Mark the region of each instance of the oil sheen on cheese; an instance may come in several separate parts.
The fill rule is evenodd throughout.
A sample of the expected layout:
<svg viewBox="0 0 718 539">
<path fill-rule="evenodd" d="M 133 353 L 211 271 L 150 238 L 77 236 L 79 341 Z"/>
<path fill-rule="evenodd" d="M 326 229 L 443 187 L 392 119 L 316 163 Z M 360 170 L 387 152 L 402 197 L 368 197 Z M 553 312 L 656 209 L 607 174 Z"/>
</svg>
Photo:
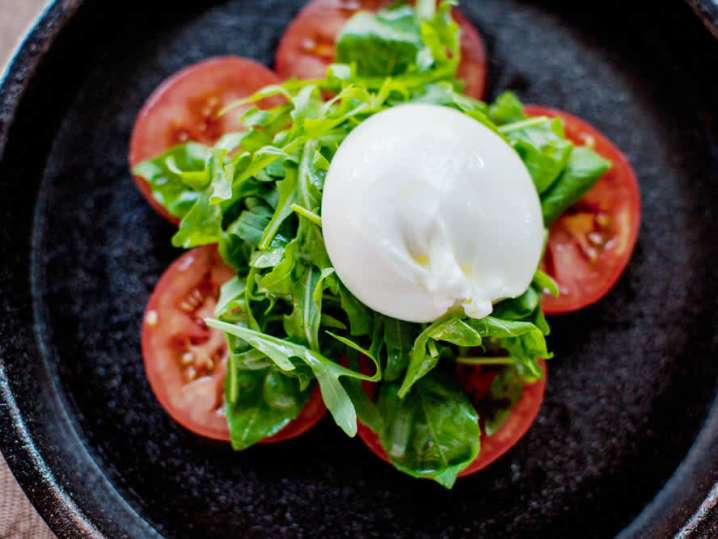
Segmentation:
<svg viewBox="0 0 718 539">
<path fill-rule="evenodd" d="M 453 109 L 434 105 L 410 104 L 380 112 L 358 126 L 341 144 L 330 165 L 325 184 L 322 205 L 322 224 L 327 251 L 340 280 L 360 301 L 381 314 L 411 322 L 431 322 L 452 310 L 462 310 L 472 319 L 490 315 L 494 302 L 521 295 L 528 288 L 542 253 L 544 231 L 539 199 L 528 171 L 514 150 L 485 125 Z"/>
</svg>

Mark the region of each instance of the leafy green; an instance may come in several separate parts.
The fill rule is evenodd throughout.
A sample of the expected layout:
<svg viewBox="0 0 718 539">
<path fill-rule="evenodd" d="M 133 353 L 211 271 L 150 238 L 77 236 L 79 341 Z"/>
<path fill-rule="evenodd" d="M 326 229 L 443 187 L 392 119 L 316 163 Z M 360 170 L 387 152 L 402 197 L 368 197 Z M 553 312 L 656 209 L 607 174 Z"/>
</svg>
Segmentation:
<svg viewBox="0 0 718 539">
<path fill-rule="evenodd" d="M 451 2 L 440 2 L 437 10 L 430 2 L 420 1 L 415 9 L 409 6 L 396 6 L 374 13 L 360 11 L 345 24 L 337 40 L 336 55 L 339 62 L 352 65 L 354 76 L 379 79 L 390 76 L 410 79 L 412 75 L 432 73 L 430 79 L 453 76 L 459 60 L 459 36 L 458 27 L 450 14 Z"/>
<path fill-rule="evenodd" d="M 436 371 L 430 375 L 420 380 L 406 397 L 400 398 L 398 384 L 385 382 L 380 388 L 378 406 L 384 423 L 380 432 L 380 440 L 390 459 L 399 470 L 415 477 L 433 479 L 446 488 L 452 487 L 459 472 L 467 467 L 478 456 L 480 435 L 477 412 L 463 391 L 446 376 Z"/>
<path fill-rule="evenodd" d="M 370 356 L 369 352 L 358 347 L 346 339 L 338 337 L 342 343 L 351 348 L 359 348 L 360 352 L 371 359 L 375 367 L 374 375 L 370 375 L 348 369 L 328 359 L 319 353 L 301 345 L 237 325 L 233 325 L 217 320 L 210 319 L 206 321 L 209 326 L 239 338 L 272 360 L 278 368 L 284 371 L 291 371 L 295 369 L 292 358 L 299 358 L 312 370 L 319 384 L 324 402 L 337 424 L 352 438 L 356 433 L 356 412 L 352 401 L 338 378 L 343 377 L 353 378 L 358 380 L 377 381 L 381 378 L 381 369 L 378 361 Z"/>
<path fill-rule="evenodd" d="M 358 76 L 381 77 L 402 74 L 418 63 L 420 53 L 425 47 L 421 37 L 421 32 L 414 9 L 409 6 L 404 6 L 398 9 L 386 10 L 375 13 L 361 11 L 349 20 L 342 30 L 337 42 L 337 60 L 342 63 L 355 64 Z"/>
<path fill-rule="evenodd" d="M 482 345 L 482 337 L 475 329 L 470 326 L 464 314 L 459 315 L 449 315 L 435 322 L 424 329 L 416 339 L 412 349 L 408 367 L 404 379 L 398 392 L 399 398 L 404 398 L 409 392 L 413 385 L 435 367 L 441 357 L 435 352 L 432 346 L 438 341 L 444 341 L 459 346 L 473 347 Z"/>
<path fill-rule="evenodd" d="M 518 402 L 522 395 L 525 384 L 524 380 L 520 377 L 517 370 L 513 368 L 506 368 L 501 370 L 492 382 L 487 399 L 489 411 L 483 417 L 485 434 L 490 437 L 494 435 L 506 422 L 510 416 L 514 405 Z"/>
<path fill-rule="evenodd" d="M 523 161 L 532 177 L 538 193 L 542 194 L 553 184 L 566 167 L 573 145 L 565 136 L 562 121 L 557 118 L 537 118 L 504 125 L 500 130 L 506 137 Z"/>
<path fill-rule="evenodd" d="M 514 94 L 507 92 L 500 95 L 488 110 L 489 118 L 499 126 L 499 131 L 514 148 L 524 162 L 532 177 L 540 197 L 544 222 L 548 226 L 559 216 L 587 193 L 590 189 L 609 169 L 611 164 L 588 146 L 576 146 L 566 138 L 562 120 L 558 118 L 538 117 L 530 118 L 526 115 L 522 104 Z"/>
<path fill-rule="evenodd" d="M 273 367 L 269 367 L 257 370 L 232 368 L 232 359 L 230 359 L 230 369 L 225 381 L 225 411 L 229 427 L 232 446 L 235 450 L 242 450 L 265 438 L 276 434 L 292 420 L 298 416 L 308 398 L 308 391 L 301 391 L 297 380 L 283 374 Z"/>
<path fill-rule="evenodd" d="M 549 225 L 566 210 L 573 205 L 587 193 L 596 182 L 600 178 L 610 169 L 611 163 L 600 156 L 593 150 L 587 147 L 575 147 L 571 153 L 566 167 L 559 178 L 551 188 L 543 194 L 541 201 L 543 215 L 545 223 Z"/>
<path fill-rule="evenodd" d="M 397 380 L 406 369 L 409 364 L 412 349 L 416 336 L 416 325 L 388 317 L 383 317 L 384 338 L 384 342 L 387 352 L 387 361 L 383 378 L 387 381 L 392 381 Z"/>
<path fill-rule="evenodd" d="M 184 217 L 197 200 L 198 196 L 197 190 L 203 188 L 209 180 L 206 170 L 208 160 L 211 154 L 211 150 L 205 146 L 195 143 L 190 143 L 177 146 L 154 158 L 143 162 L 134 167 L 133 174 L 149 184 L 154 199 L 172 215 L 178 218 Z"/>
<path fill-rule="evenodd" d="M 209 200 L 210 194 L 206 191 L 200 193 L 194 204 L 183 218 L 180 223 L 179 229 L 172 239 L 172 244 L 177 247 L 181 247 L 187 249 L 202 245 L 215 243 L 219 241 L 221 232 L 221 212 L 218 206 L 212 205 Z"/>
</svg>

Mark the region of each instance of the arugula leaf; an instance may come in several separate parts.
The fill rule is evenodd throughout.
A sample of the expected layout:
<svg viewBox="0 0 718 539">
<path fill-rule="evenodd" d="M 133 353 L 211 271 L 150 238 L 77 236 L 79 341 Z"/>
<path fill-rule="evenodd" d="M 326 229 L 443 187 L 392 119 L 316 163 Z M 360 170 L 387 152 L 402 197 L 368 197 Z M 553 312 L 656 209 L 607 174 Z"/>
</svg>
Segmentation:
<svg viewBox="0 0 718 539">
<path fill-rule="evenodd" d="M 373 315 L 369 309 L 360 302 L 341 284 L 339 284 L 339 291 L 341 307 L 348 317 L 352 336 L 361 336 L 369 334 L 372 323 Z"/>
<path fill-rule="evenodd" d="M 414 477 L 433 479 L 446 488 L 452 487 L 459 472 L 467 467 L 479 453 L 480 432 L 477 412 L 465 393 L 447 377 L 435 371 L 430 375 L 420 380 L 405 398 L 401 398 L 397 384 L 385 383 L 381 385 L 377 404 L 383 420 L 383 427 L 380 433 L 380 442 L 391 460 L 398 469 Z"/>
<path fill-rule="evenodd" d="M 524 111 L 523 105 L 514 94 L 505 91 L 488 109 L 489 117 L 499 126 L 499 131 L 512 145 L 524 162 L 532 177 L 540 196 L 544 221 L 547 227 L 559 216 L 586 194 L 595 183 L 609 170 L 611 163 L 600 156 L 591 148 L 584 146 L 575 146 L 565 137 L 562 119 L 544 117 L 528 118 Z"/>
<path fill-rule="evenodd" d="M 269 248 L 283 222 L 293 213 L 291 207 L 296 197 L 296 186 L 297 174 L 295 169 L 290 168 L 287 172 L 283 180 L 276 182 L 279 197 L 275 211 L 271 218 L 263 228 L 263 231 L 257 245 L 260 250 L 265 250 Z"/>
<path fill-rule="evenodd" d="M 588 192 L 595 183 L 611 168 L 611 163 L 600 156 L 592 148 L 579 146 L 574 148 L 569 157 L 567 165 L 560 177 L 555 183 L 541 198 L 542 211 L 545 223 L 549 225 L 567 209 L 572 206 Z"/>
<path fill-rule="evenodd" d="M 463 315 L 450 314 L 428 326 L 416 339 L 412 350 L 408 368 L 398 393 L 401 398 L 405 397 L 415 383 L 435 367 L 439 360 L 439 354 L 432 352 L 432 345 L 437 341 L 444 341 L 458 346 L 471 347 L 480 346 L 482 342 L 482 336 L 472 325 L 473 320 L 467 318 Z"/>
<path fill-rule="evenodd" d="M 538 118 L 504 125 L 500 130 L 520 156 L 528 170 L 539 194 L 544 193 L 556 180 L 566 167 L 574 145 L 565 137 L 562 120 L 555 118 Z"/>
<path fill-rule="evenodd" d="M 227 230 L 227 235 L 233 235 L 254 247 L 258 247 L 266 228 L 272 217 L 272 209 L 261 203 L 256 203 L 246 210 L 242 212 L 238 220 L 233 223 Z"/>
<path fill-rule="evenodd" d="M 209 200 L 211 204 L 219 204 L 232 198 L 232 182 L 234 174 L 235 163 L 226 163 L 226 159 L 228 151 L 221 147 L 214 147 L 208 166 L 211 179 L 210 186 L 211 192 Z"/>
<path fill-rule="evenodd" d="M 488 113 L 492 121 L 498 125 L 504 125 L 525 120 L 527 117 L 524 111 L 524 107 L 521 101 L 511 92 L 504 92 L 498 96 L 494 102 L 489 106 Z"/>
<path fill-rule="evenodd" d="M 424 47 L 413 7 L 403 6 L 398 8 L 383 10 L 377 13 L 360 11 L 345 24 L 337 40 L 336 53 L 338 62 L 356 65 L 357 76 L 380 77 L 396 75 L 404 73 L 417 64 L 419 53 Z"/>
<path fill-rule="evenodd" d="M 246 286 L 245 280 L 236 276 L 224 284 L 221 288 L 219 298 L 215 310 L 216 317 L 225 319 L 229 317 L 234 318 L 241 315 L 244 305 Z"/>
<path fill-rule="evenodd" d="M 284 297 L 291 296 L 293 285 L 292 275 L 297 261 L 298 242 L 295 238 L 285 247 L 280 260 L 271 271 L 263 275 L 259 281 L 259 287 L 260 291 L 273 296 Z"/>
<path fill-rule="evenodd" d="M 560 293 L 558 285 L 555 280 L 540 269 L 535 273 L 532 285 L 536 287 L 540 292 L 544 292 L 548 293 L 554 297 L 558 297 Z"/>
<path fill-rule="evenodd" d="M 243 450 L 265 438 L 276 434 L 292 420 L 298 416 L 308 399 L 309 391 L 301 391 L 297 380 L 283 374 L 273 367 L 254 370 L 232 368 L 230 358 L 230 370 L 225 380 L 225 411 L 230 432 L 232 447 L 236 450 Z"/>
<path fill-rule="evenodd" d="M 192 207 L 183 218 L 181 222 L 178 230 L 172 239 L 172 243 L 175 247 L 179 247 L 187 249 L 203 245 L 215 243 L 219 241 L 221 233 L 221 211 L 218 206 L 210 204 L 209 200 L 210 194 L 204 190 L 199 196 Z"/>
<path fill-rule="evenodd" d="M 328 359 L 318 352 L 301 345 L 239 326 L 208 318 L 207 325 L 238 337 L 248 344 L 266 355 L 283 371 L 290 371 L 296 368 L 289 359 L 295 357 L 301 359 L 311 368 L 319 384 L 324 402 L 337 424 L 352 438 L 357 432 L 355 406 L 338 378 L 342 377 L 354 378 L 358 380 L 377 381 L 381 378 L 381 369 L 377 360 L 366 350 L 360 349 L 375 365 L 375 374 L 367 375 L 346 368 Z M 351 345 L 347 339 L 341 339 L 344 344 Z M 355 345 L 351 344 L 352 348 L 359 348 Z"/>
<path fill-rule="evenodd" d="M 207 161 L 211 154 L 210 148 L 196 143 L 190 143 L 177 146 L 154 158 L 140 163 L 134 167 L 133 174 L 149 184 L 151 189 L 153 198 L 171 214 L 179 219 L 183 218 L 198 199 L 197 191 L 205 186 L 210 179 L 205 171 Z"/>
<path fill-rule="evenodd" d="M 415 324 L 413 324 L 388 317 L 383 317 L 384 331 L 384 341 L 387 351 L 387 361 L 384 373 L 384 380 L 389 381 L 394 381 L 398 379 L 408 366 L 411 355 L 412 348 L 417 334 Z"/>
<path fill-rule="evenodd" d="M 333 274 L 334 270 L 330 268 L 320 271 L 313 267 L 305 267 L 298 276 L 294 278 L 292 295 L 293 307 L 292 313 L 284 318 L 284 327 L 288 336 L 306 344 L 313 350 L 319 350 L 319 330 L 322 313 L 322 295 L 326 279 Z"/>
<path fill-rule="evenodd" d="M 487 436 L 492 436 L 504 425 L 510 416 L 513 408 L 523 394 L 525 383 L 518 374 L 516 369 L 510 367 L 501 370 L 492 383 L 487 397 L 489 412 L 483 416 L 484 422 L 484 431 Z"/>
</svg>

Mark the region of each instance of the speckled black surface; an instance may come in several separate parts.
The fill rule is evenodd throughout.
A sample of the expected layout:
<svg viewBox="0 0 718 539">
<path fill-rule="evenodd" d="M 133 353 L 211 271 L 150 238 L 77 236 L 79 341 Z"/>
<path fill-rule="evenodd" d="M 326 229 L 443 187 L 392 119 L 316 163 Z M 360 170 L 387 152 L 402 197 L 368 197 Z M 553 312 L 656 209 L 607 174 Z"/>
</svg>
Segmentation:
<svg viewBox="0 0 718 539">
<path fill-rule="evenodd" d="M 535 427 L 517 447 L 487 471 L 460 482 L 452 492 L 400 476 L 326 421 L 300 440 L 234 455 L 227 447 L 189 435 L 162 413 L 144 378 L 139 349 L 141 311 L 160 272 L 178 253 L 168 247 L 172 229 L 149 209 L 134 189 L 126 165 L 127 142 L 135 114 L 156 84 L 180 67 L 215 54 L 238 53 L 270 64 L 277 39 L 302 2 L 280 0 L 209 2 L 181 8 L 179 2 L 91 2 L 80 6 L 32 78 L 33 62 L 79 1 L 67 0 L 50 12 L 23 52 L 0 97 L 0 362 L 1 438 L 6 458 L 35 504 L 61 537 L 92 536 L 129 537 L 325 536 L 610 537 L 622 531 L 625 537 L 668 537 L 687 523 L 718 478 L 718 416 L 708 414 L 718 379 L 718 265 L 718 152 L 715 114 L 718 109 L 718 47 L 685 4 L 678 2 L 592 2 L 590 10 L 572 1 L 484 0 L 464 3 L 464 10 L 486 37 L 491 59 L 491 91 L 510 86 L 528 100 L 564 108 L 586 117 L 615 140 L 635 164 L 642 187 L 644 223 L 634 261 L 614 292 L 598 305 L 578 315 L 555 320 L 552 341 L 558 360 L 552 364 L 547 400 Z M 710 537 L 716 529 L 711 497 L 687 530 L 695 537 Z M 665 490 L 647 507 L 687 455 L 705 420 L 701 438 Z M 10 127 L 16 101 L 30 80 Z"/>
</svg>

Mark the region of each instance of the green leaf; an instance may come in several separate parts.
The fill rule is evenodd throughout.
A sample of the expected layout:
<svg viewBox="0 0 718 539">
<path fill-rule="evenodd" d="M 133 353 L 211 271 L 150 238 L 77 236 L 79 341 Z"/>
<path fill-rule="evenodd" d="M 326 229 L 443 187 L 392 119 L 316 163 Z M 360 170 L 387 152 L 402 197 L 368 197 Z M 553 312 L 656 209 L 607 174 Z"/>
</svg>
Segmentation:
<svg viewBox="0 0 718 539">
<path fill-rule="evenodd" d="M 339 292 L 341 307 L 346 314 L 349 320 L 352 336 L 358 336 L 369 335 L 371 328 L 373 315 L 371 311 L 352 295 L 341 283 L 339 286 Z"/>
<path fill-rule="evenodd" d="M 387 362 L 383 377 L 387 381 L 396 381 L 408 366 L 412 349 L 416 335 L 416 325 L 388 317 L 383 317 L 384 331 L 384 342 L 387 352 Z"/>
<path fill-rule="evenodd" d="M 290 242 L 285 248 L 281 259 L 271 271 L 260 278 L 259 283 L 259 289 L 264 292 L 277 296 L 290 296 L 292 292 L 293 284 L 292 274 L 295 266 L 298 246 L 296 239 Z"/>
<path fill-rule="evenodd" d="M 275 268 L 282 260 L 285 252 L 285 247 L 276 247 L 268 251 L 253 251 L 250 260 L 250 266 L 259 269 Z"/>
<path fill-rule="evenodd" d="M 225 409 L 232 447 L 236 450 L 243 450 L 267 437 L 277 434 L 292 420 L 298 416 L 308 399 L 308 391 L 301 391 L 297 380 L 283 374 L 272 367 L 259 370 L 243 370 L 231 368 L 225 381 Z"/>
<path fill-rule="evenodd" d="M 352 438 L 356 433 L 356 412 L 350 397 L 340 381 L 339 377 L 345 377 L 369 381 L 378 381 L 381 377 L 381 370 L 378 361 L 369 355 L 369 351 L 361 350 L 374 363 L 375 371 L 374 375 L 369 375 L 354 371 L 340 365 L 328 359 L 318 352 L 301 345 L 240 326 L 226 323 L 218 320 L 209 319 L 205 321 L 208 326 L 224 331 L 241 339 L 270 358 L 280 369 L 289 371 L 295 368 L 290 359 L 294 357 L 301 359 L 310 367 L 318 381 L 324 402 L 327 408 L 333 416 L 337 424 Z"/>
<path fill-rule="evenodd" d="M 570 154 L 566 168 L 552 187 L 541 196 L 541 203 L 544 222 L 548 226 L 566 210 L 580 200 L 610 168 L 611 163 L 600 156 L 591 147 L 575 147 Z"/>
<path fill-rule="evenodd" d="M 452 487 L 459 472 L 467 467 L 479 454 L 480 431 L 477 412 L 463 391 L 447 377 L 435 372 L 419 381 L 405 398 L 400 397 L 397 384 L 382 384 L 379 394 L 378 405 L 383 421 L 380 439 L 382 445 L 391 460 L 398 469 L 414 477 L 433 479 L 446 488 Z"/>
<path fill-rule="evenodd" d="M 484 415 L 484 431 L 487 436 L 493 436 L 506 422 L 510 416 L 513 408 L 522 396 L 525 384 L 515 369 L 510 367 L 501 370 L 492 383 L 487 398 L 487 407 L 490 411 Z"/>
<path fill-rule="evenodd" d="M 488 114 L 492 121 L 499 125 L 503 125 L 521 121 L 526 119 L 527 117 L 524 111 L 524 107 L 520 100 L 511 92 L 504 92 L 497 97 L 493 104 L 489 107 Z"/>
<path fill-rule="evenodd" d="M 238 220 L 231 224 L 227 230 L 227 233 L 233 235 L 242 240 L 250 244 L 254 247 L 258 247 L 265 230 L 271 219 L 273 214 L 271 208 L 263 204 L 257 203 L 250 208 L 242 212 Z"/>
<path fill-rule="evenodd" d="M 212 150 L 212 155 L 209 161 L 209 168 L 211 180 L 210 187 L 210 196 L 209 200 L 210 204 L 216 205 L 231 199 L 232 197 L 232 185 L 234 177 L 235 163 L 226 163 L 225 161 L 228 151 L 222 148 L 216 148 Z"/>
<path fill-rule="evenodd" d="M 406 374 L 399 390 L 399 396 L 404 399 L 414 384 L 434 368 L 439 360 L 439 356 L 431 353 L 431 348 L 435 341 L 442 341 L 464 347 L 480 346 L 482 342 L 482 336 L 471 324 L 472 320 L 465 321 L 463 315 L 450 315 L 438 320 L 423 330 L 414 343 L 412 350 L 408 368 Z"/>
<path fill-rule="evenodd" d="M 406 72 L 417 63 L 420 51 L 424 48 L 414 9 L 408 6 L 403 6 L 398 8 L 383 10 L 377 13 L 360 11 L 345 24 L 338 38 L 336 50 L 337 60 L 342 63 L 355 65 L 357 76 L 382 77 L 401 74 Z"/>
<path fill-rule="evenodd" d="M 566 166 L 574 145 L 565 137 L 562 120 L 555 118 L 539 118 L 532 121 L 521 122 L 503 127 L 501 131 L 519 155 L 530 173 L 539 194 L 543 193 L 554 183 Z M 517 128 L 511 128 L 514 124 Z"/>
<path fill-rule="evenodd" d="M 284 318 L 284 327 L 288 336 L 293 337 L 315 350 L 319 350 L 319 330 L 322 313 L 322 299 L 324 287 L 327 278 L 335 272 L 331 267 L 321 271 L 313 267 L 301 266 L 305 268 L 294 278 L 292 294 L 293 309 L 291 314 Z"/>
<path fill-rule="evenodd" d="M 210 156 L 210 149 L 203 145 L 195 143 L 190 143 L 177 146 L 154 158 L 143 162 L 134 167 L 133 174 L 149 184 L 154 199 L 172 215 L 181 219 L 188 213 L 199 197 L 197 190 L 202 188 L 209 180 L 206 170 L 207 161 Z"/>
<path fill-rule="evenodd" d="M 536 380 L 542 377 L 539 360 L 552 358 L 552 354 L 548 351 L 544 333 L 541 328 L 532 322 L 504 320 L 489 316 L 480 320 L 469 320 L 469 322 L 483 337 L 491 339 L 507 351 L 510 357 L 517 361 L 516 366 L 524 380 Z"/>
<path fill-rule="evenodd" d="M 526 292 L 517 298 L 505 300 L 496 305 L 492 314 L 493 318 L 508 320 L 524 320 L 532 316 L 536 309 L 540 307 L 541 294 L 532 287 L 529 287 Z"/>
<path fill-rule="evenodd" d="M 275 211 L 268 223 L 264 227 L 263 232 L 257 246 L 261 250 L 265 250 L 269 248 L 283 222 L 292 214 L 292 205 L 296 198 L 296 189 L 297 173 L 295 168 L 288 168 L 284 179 L 276 183 L 279 197 Z"/>
<path fill-rule="evenodd" d="M 178 230 L 172 239 L 172 243 L 175 247 L 179 247 L 187 249 L 208 244 L 216 243 L 220 240 L 221 232 L 221 211 L 219 207 L 209 203 L 209 196 L 207 192 L 203 192 L 196 201 L 192 207 L 182 220 Z"/>
<path fill-rule="evenodd" d="M 244 307 L 246 284 L 245 280 L 236 276 L 224 284 L 221 288 L 220 292 L 220 296 L 215 309 L 215 316 L 219 318 L 224 318 L 228 316 L 235 318 L 238 312 L 241 313 Z"/>
<path fill-rule="evenodd" d="M 541 292 L 550 294 L 551 296 L 556 297 L 560 296 L 560 291 L 558 285 L 554 279 L 544 272 L 538 269 L 533 280 L 533 285 L 537 287 Z"/>
</svg>

